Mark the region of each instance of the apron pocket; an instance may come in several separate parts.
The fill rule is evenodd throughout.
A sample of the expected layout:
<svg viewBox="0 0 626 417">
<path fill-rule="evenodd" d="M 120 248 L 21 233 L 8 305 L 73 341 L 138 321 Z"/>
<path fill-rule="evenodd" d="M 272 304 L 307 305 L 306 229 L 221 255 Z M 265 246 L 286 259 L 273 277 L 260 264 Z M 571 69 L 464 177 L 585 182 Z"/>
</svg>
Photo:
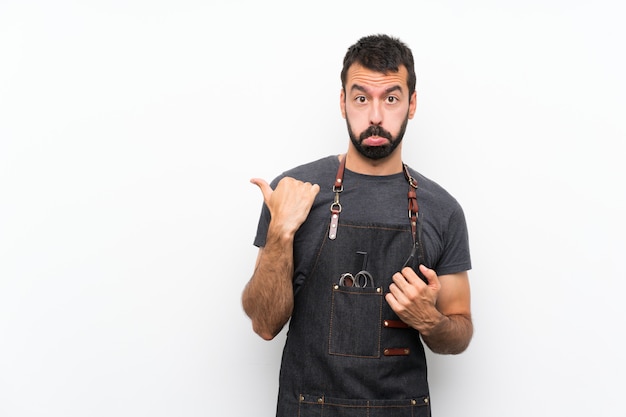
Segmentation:
<svg viewBox="0 0 626 417">
<path fill-rule="evenodd" d="M 332 294 L 329 336 L 329 353 L 333 355 L 350 356 L 368 358 L 380 358 L 382 310 L 383 293 L 381 288 L 370 288 L 348 287 L 333 285 Z"/>
<path fill-rule="evenodd" d="M 394 400 L 362 400 L 342 399 L 327 397 L 321 395 L 305 394 L 301 394 L 299 400 L 299 417 L 306 417 L 320 416 L 329 417 L 430 417 L 429 396 L 422 396 L 410 399 Z"/>
</svg>

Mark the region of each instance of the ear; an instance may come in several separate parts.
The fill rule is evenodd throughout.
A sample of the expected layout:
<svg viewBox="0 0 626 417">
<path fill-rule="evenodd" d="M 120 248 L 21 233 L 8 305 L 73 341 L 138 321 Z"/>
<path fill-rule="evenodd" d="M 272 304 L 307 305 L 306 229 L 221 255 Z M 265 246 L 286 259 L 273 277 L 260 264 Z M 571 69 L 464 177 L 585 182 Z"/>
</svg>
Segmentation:
<svg viewBox="0 0 626 417">
<path fill-rule="evenodd" d="M 408 118 L 411 119 L 413 118 L 416 111 L 417 103 L 417 95 L 415 90 L 412 95 L 411 94 L 409 109 Z"/>
<path fill-rule="evenodd" d="M 344 89 L 342 88 L 340 92 L 340 105 L 341 113 L 343 118 L 346 119 L 345 97 Z"/>
</svg>

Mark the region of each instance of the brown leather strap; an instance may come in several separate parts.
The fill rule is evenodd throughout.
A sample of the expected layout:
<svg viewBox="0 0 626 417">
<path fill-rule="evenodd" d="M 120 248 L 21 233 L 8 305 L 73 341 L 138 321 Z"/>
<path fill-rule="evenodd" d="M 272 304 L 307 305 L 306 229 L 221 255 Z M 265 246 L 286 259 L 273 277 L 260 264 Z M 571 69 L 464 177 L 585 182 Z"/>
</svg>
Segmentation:
<svg viewBox="0 0 626 417">
<path fill-rule="evenodd" d="M 409 325 L 408 325 L 404 322 L 400 320 L 384 320 L 382 325 L 386 328 L 399 328 L 397 329 L 405 328 L 409 328 Z"/>
<path fill-rule="evenodd" d="M 406 356 L 410 354 L 410 349 L 408 348 L 385 348 L 383 351 L 384 356 Z"/>
<path fill-rule="evenodd" d="M 342 155 L 340 158 L 340 162 L 336 177 L 333 188 L 333 192 L 335 193 L 334 200 L 330 207 L 331 215 L 330 225 L 329 230 L 329 239 L 333 240 L 337 237 L 338 221 L 339 214 L 343 210 L 339 200 L 340 193 L 343 191 L 343 179 L 345 168 L 346 155 Z"/>
<path fill-rule="evenodd" d="M 403 169 L 405 177 L 409 184 L 408 193 L 408 214 L 410 221 L 413 239 L 414 243 L 417 242 L 417 220 L 419 209 L 418 205 L 417 200 L 416 190 L 418 187 L 417 181 L 410 175 L 409 169 L 407 165 L 403 163 Z"/>
<path fill-rule="evenodd" d="M 337 172 L 336 179 L 334 185 L 335 189 L 333 191 L 337 192 L 338 189 L 342 188 L 343 182 L 343 178 L 345 169 L 346 159 L 346 155 L 342 155 L 340 160 L 340 164 Z"/>
</svg>

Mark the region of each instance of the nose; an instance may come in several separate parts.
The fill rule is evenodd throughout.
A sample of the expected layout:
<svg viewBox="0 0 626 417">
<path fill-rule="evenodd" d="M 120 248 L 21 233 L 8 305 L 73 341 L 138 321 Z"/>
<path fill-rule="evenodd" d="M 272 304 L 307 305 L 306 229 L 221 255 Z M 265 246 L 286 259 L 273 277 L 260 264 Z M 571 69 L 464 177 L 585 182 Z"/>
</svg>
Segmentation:
<svg viewBox="0 0 626 417">
<path fill-rule="evenodd" d="M 370 112 L 369 116 L 370 120 L 370 125 L 381 125 L 383 120 L 382 105 L 383 104 L 378 101 L 374 101 L 371 106 L 370 108 Z"/>
</svg>

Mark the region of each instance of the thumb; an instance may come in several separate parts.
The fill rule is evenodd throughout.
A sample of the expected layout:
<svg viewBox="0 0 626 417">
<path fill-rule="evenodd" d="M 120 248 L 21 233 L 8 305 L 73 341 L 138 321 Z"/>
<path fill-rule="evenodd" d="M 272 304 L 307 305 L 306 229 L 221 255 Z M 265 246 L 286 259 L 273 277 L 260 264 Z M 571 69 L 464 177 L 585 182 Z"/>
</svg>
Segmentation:
<svg viewBox="0 0 626 417">
<path fill-rule="evenodd" d="M 419 265 L 419 270 L 428 281 L 427 285 L 437 287 L 439 284 L 439 282 L 437 274 L 434 270 L 429 268 L 422 264 Z"/>
<path fill-rule="evenodd" d="M 273 191 L 268 183 L 264 179 L 258 178 L 253 178 L 249 181 L 253 184 L 257 185 L 261 191 L 265 202 L 269 201 L 270 197 L 273 192 Z"/>
</svg>

